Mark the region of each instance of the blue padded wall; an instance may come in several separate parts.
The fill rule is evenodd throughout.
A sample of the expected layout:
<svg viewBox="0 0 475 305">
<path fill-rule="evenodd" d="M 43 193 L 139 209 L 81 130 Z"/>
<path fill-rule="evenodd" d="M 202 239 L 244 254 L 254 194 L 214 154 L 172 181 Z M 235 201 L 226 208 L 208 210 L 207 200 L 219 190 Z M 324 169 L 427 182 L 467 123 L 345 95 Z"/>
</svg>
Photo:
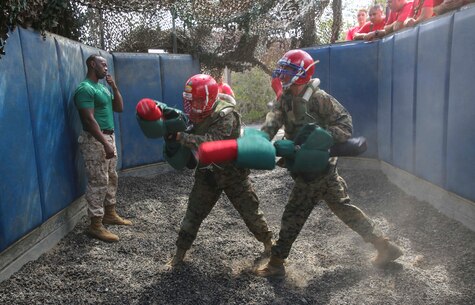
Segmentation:
<svg viewBox="0 0 475 305">
<path fill-rule="evenodd" d="M 416 60 L 417 48 L 417 32 L 418 28 L 405 30 L 395 35 L 393 55 L 393 77 L 392 100 L 392 157 L 393 165 L 410 172 L 413 172 L 414 151 L 414 139 L 415 91 Z"/>
<path fill-rule="evenodd" d="M 36 32 L 20 29 L 20 33 L 24 58 L 25 69 L 28 73 L 26 77 L 30 104 L 33 132 L 40 186 L 40 190 L 44 221 L 68 205 L 73 201 L 74 187 L 72 180 L 71 165 L 65 156 L 70 153 L 65 143 L 69 136 L 66 130 L 65 112 L 60 85 L 58 62 L 54 38 L 49 35 L 44 38 Z"/>
<path fill-rule="evenodd" d="M 322 89 L 329 93 L 330 93 L 330 46 L 326 46 L 324 47 L 303 49 L 311 55 L 315 60 L 319 60 L 319 63 L 316 64 L 316 68 L 315 70 L 314 77 L 319 78 L 321 82 L 320 87 Z"/>
<path fill-rule="evenodd" d="M 160 55 L 161 63 L 161 76 L 163 92 L 163 102 L 169 106 L 174 108 L 183 109 L 182 100 L 182 94 L 186 80 L 193 75 L 199 73 L 200 70 L 198 61 L 189 55 L 182 55 L 167 54 L 163 55 Z"/>
<path fill-rule="evenodd" d="M 451 62 L 449 92 L 448 126 L 447 131 L 447 189 L 471 200 L 475 200 L 475 189 L 474 185 L 475 177 L 475 164 L 474 160 L 475 152 L 475 134 L 474 130 L 475 104 L 475 31 L 475 7 L 457 12 L 454 16 L 453 33 L 451 51 Z"/>
<path fill-rule="evenodd" d="M 67 151 L 64 157 L 69 165 L 70 176 L 65 178 L 70 189 L 71 199 L 75 199 L 84 194 L 86 185 L 84 164 L 77 140 L 78 136 L 82 129 L 81 123 L 77 109 L 74 103 L 74 92 L 77 86 L 84 78 L 84 66 L 81 51 L 76 42 L 59 36 L 55 36 L 56 48 L 58 56 L 59 76 L 65 113 L 64 114 L 66 121 L 65 132 L 67 136 L 64 139 L 64 149 Z"/>
<path fill-rule="evenodd" d="M 415 158 L 414 174 L 442 187 L 445 185 L 446 143 L 447 97 L 448 72 L 450 63 L 450 47 L 452 24 L 452 18 L 441 18 L 432 20 L 421 25 L 419 31 L 417 62 L 416 95 Z"/>
<path fill-rule="evenodd" d="M 149 139 L 144 136 L 137 122 L 135 112 L 135 108 L 139 100 L 146 97 L 162 101 L 162 94 L 160 66 L 160 56 L 155 54 L 114 53 L 114 63 L 116 67 L 117 83 L 121 91 L 124 101 L 124 111 L 121 116 L 122 152 L 122 162 L 123 168 L 127 168 L 146 164 L 155 163 L 163 160 L 162 151 L 163 139 Z"/>
<path fill-rule="evenodd" d="M 379 45 L 378 68 L 378 113 L 377 117 L 378 125 L 378 149 L 379 159 L 391 163 L 392 161 L 392 102 L 392 81 L 393 61 L 392 61 L 394 42 L 394 37 L 390 36 L 380 41 Z"/>
<path fill-rule="evenodd" d="M 18 29 L 11 33 L 5 48 L 6 55 L 0 59 L 0 119 L 1 125 L 0 140 L 3 144 L 0 149 L 0 177 L 1 181 L 0 196 L 0 251 L 4 250 L 11 244 L 42 223 L 42 213 L 40 199 L 40 193 L 30 114 L 30 108 L 28 102 L 28 94 L 19 33 Z"/>
<path fill-rule="evenodd" d="M 368 150 L 362 155 L 368 157 L 377 157 L 377 103 L 378 93 L 377 89 L 378 63 L 378 43 L 357 43 L 346 45 L 336 45 L 331 47 L 330 67 L 335 72 L 330 73 L 330 88 L 331 94 L 351 113 L 353 120 L 353 136 L 365 136 L 367 140 Z M 343 76 L 341 71 L 345 71 Z"/>
<path fill-rule="evenodd" d="M 85 63 L 88 57 L 93 54 L 99 54 L 107 60 L 108 68 L 108 73 L 112 76 L 114 80 L 116 80 L 115 75 L 113 58 L 111 54 L 102 50 L 85 45 L 81 45 L 82 59 L 82 63 L 84 71 L 83 79 L 85 78 L 87 70 L 86 63 Z M 118 170 L 122 168 L 122 158 L 121 154 L 122 148 L 121 141 L 120 118 L 119 120 L 120 114 L 118 113 L 114 113 L 114 130 L 116 145 L 117 150 L 118 154 L 117 168 Z M 101 83 L 112 92 L 112 90 L 105 80 L 100 80 Z M 119 86 L 119 92 L 121 89 Z"/>
</svg>

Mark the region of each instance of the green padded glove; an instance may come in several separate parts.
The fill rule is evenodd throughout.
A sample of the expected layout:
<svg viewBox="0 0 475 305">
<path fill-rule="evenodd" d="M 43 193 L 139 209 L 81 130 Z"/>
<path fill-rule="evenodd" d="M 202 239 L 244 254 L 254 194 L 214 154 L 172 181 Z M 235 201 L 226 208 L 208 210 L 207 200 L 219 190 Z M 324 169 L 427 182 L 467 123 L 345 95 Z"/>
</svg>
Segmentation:
<svg viewBox="0 0 475 305">
<path fill-rule="evenodd" d="M 274 142 L 274 146 L 276 149 L 276 155 L 281 157 L 290 158 L 294 158 L 296 149 L 294 142 L 290 140 L 277 140 Z"/>
<path fill-rule="evenodd" d="M 165 161 L 176 170 L 180 170 L 186 167 L 191 158 L 192 154 L 191 150 L 189 148 L 182 145 L 178 142 L 174 141 L 166 141 L 163 149 L 163 153 Z"/>
<path fill-rule="evenodd" d="M 275 162 L 276 150 L 273 144 L 269 141 L 269 137 L 265 132 L 251 128 L 245 128 L 244 131 L 243 136 L 237 139 L 237 146 L 238 152 L 237 154 L 236 165 L 243 168 L 262 169 L 275 169 Z"/>
<path fill-rule="evenodd" d="M 163 120 L 148 121 L 142 119 L 137 115 L 136 114 L 136 118 L 142 131 L 146 137 L 151 138 L 156 138 L 163 137 L 166 133 L 167 135 L 167 130 Z"/>
<path fill-rule="evenodd" d="M 297 148 L 294 157 L 286 157 L 286 165 L 289 170 L 294 173 L 317 173 L 322 172 L 327 168 L 330 155 L 329 154 L 329 149 L 333 144 L 333 138 L 327 131 L 318 126 L 313 124 L 309 124 L 302 128 L 298 135 L 296 136 L 296 140 L 300 141 L 305 140 L 300 146 L 300 149 Z M 312 128 L 314 131 L 309 132 Z"/>
<path fill-rule="evenodd" d="M 161 119 L 153 121 L 149 121 L 141 119 L 137 114 L 136 116 L 137 120 L 142 131 L 146 137 L 151 138 L 156 138 L 163 137 L 169 133 L 175 133 L 187 130 L 186 129 L 189 124 L 189 120 L 187 116 L 180 110 L 175 108 L 169 107 L 165 104 L 158 101 L 154 101 L 161 110 L 163 114 L 164 119 Z"/>
<path fill-rule="evenodd" d="M 189 120 L 188 118 L 181 110 L 170 107 L 168 107 L 165 105 L 162 109 L 164 116 L 165 120 L 164 121 L 165 126 L 168 133 L 172 133 L 181 132 L 186 130 L 189 124 Z"/>
</svg>

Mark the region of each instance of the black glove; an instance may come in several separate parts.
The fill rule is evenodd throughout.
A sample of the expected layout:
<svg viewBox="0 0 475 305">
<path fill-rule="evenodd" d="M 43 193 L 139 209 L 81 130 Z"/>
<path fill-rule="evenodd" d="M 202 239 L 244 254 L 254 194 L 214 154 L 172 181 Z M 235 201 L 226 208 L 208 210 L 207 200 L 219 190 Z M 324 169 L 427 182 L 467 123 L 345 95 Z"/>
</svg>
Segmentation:
<svg viewBox="0 0 475 305">
<path fill-rule="evenodd" d="M 358 137 L 356 138 L 351 138 L 347 140 L 348 141 L 342 143 L 338 143 L 334 145 L 330 148 L 330 155 L 331 157 L 338 156 L 357 156 L 363 153 L 367 150 L 367 146 L 366 139 L 363 137 Z"/>
<path fill-rule="evenodd" d="M 174 133 L 169 133 L 165 136 L 165 140 L 169 142 L 177 142 L 177 134 L 176 132 Z"/>
<path fill-rule="evenodd" d="M 181 144 L 177 141 L 176 140 L 176 133 L 172 134 L 166 134 L 168 135 L 164 138 L 165 140 L 165 151 L 167 155 L 171 157 L 177 153 L 181 146 Z M 174 138 L 170 138 L 173 137 L 174 135 Z"/>
</svg>

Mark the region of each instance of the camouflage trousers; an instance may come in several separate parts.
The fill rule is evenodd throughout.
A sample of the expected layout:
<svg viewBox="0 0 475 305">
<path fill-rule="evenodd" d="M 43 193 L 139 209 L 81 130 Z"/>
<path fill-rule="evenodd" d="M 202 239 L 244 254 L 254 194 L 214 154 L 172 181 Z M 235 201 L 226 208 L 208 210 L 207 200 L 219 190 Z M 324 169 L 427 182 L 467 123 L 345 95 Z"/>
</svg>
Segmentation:
<svg viewBox="0 0 475 305">
<path fill-rule="evenodd" d="M 333 213 L 345 223 L 349 227 L 360 235 L 367 242 L 371 242 L 383 236 L 381 231 L 377 227 L 359 208 L 349 203 L 350 199 L 348 195 L 346 182 L 338 174 L 335 166 L 332 171 L 322 178 L 309 181 L 304 180 L 300 177 L 294 177 L 295 183 L 290 195 L 289 201 L 284 210 L 281 222 L 281 227 L 278 240 L 272 249 L 272 255 L 283 259 L 287 258 L 293 244 L 313 209 L 319 201 L 324 200 Z"/>
<path fill-rule="evenodd" d="M 103 145 L 98 141 L 89 133 L 83 131 L 79 136 L 78 141 L 85 163 L 86 174 L 88 180 L 85 197 L 88 204 L 88 216 L 93 217 L 98 216 L 102 217 L 104 214 L 104 206 L 112 205 L 116 204 L 116 194 L 118 183 L 118 176 L 116 171 L 117 157 L 114 134 L 110 135 L 104 135 L 109 143 L 114 146 L 115 157 L 107 160 Z"/>
<path fill-rule="evenodd" d="M 248 177 L 249 174 L 235 168 L 225 172 L 225 175 L 215 175 L 211 170 L 197 170 L 195 176 L 195 181 L 189 199 L 187 210 L 181 226 L 176 244 L 178 248 L 188 250 L 191 246 L 197 235 L 197 233 L 202 222 L 207 216 L 215 205 L 223 191 L 227 196 L 244 221 L 246 225 L 256 238 L 259 241 L 263 242 L 270 241 L 272 237 L 272 233 L 269 229 L 262 212 L 259 208 L 259 201 Z"/>
</svg>

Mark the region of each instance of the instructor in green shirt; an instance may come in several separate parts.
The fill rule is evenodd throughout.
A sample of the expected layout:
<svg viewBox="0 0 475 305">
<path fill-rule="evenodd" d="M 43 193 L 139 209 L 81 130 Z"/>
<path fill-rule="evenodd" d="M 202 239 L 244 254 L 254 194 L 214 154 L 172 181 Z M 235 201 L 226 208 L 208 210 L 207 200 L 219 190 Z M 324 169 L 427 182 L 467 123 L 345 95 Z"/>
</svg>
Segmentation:
<svg viewBox="0 0 475 305">
<path fill-rule="evenodd" d="M 75 104 L 79 112 L 83 128 L 78 140 L 85 161 L 86 173 L 88 182 L 85 196 L 88 204 L 88 215 L 91 220 L 87 233 L 94 238 L 109 242 L 119 241 L 119 237 L 106 229 L 103 224 L 114 225 L 132 225 L 131 221 L 121 218 L 116 211 L 116 194 L 118 183 L 118 176 L 116 171 L 117 153 L 115 142 L 113 112 L 123 112 L 123 99 L 115 82 L 108 73 L 107 61 L 99 55 L 90 55 L 86 61 L 87 69 L 86 79 L 80 83 L 75 92 L 74 97 Z M 112 89 L 112 93 L 103 85 L 99 83 L 99 79 L 104 79 Z"/>
</svg>

